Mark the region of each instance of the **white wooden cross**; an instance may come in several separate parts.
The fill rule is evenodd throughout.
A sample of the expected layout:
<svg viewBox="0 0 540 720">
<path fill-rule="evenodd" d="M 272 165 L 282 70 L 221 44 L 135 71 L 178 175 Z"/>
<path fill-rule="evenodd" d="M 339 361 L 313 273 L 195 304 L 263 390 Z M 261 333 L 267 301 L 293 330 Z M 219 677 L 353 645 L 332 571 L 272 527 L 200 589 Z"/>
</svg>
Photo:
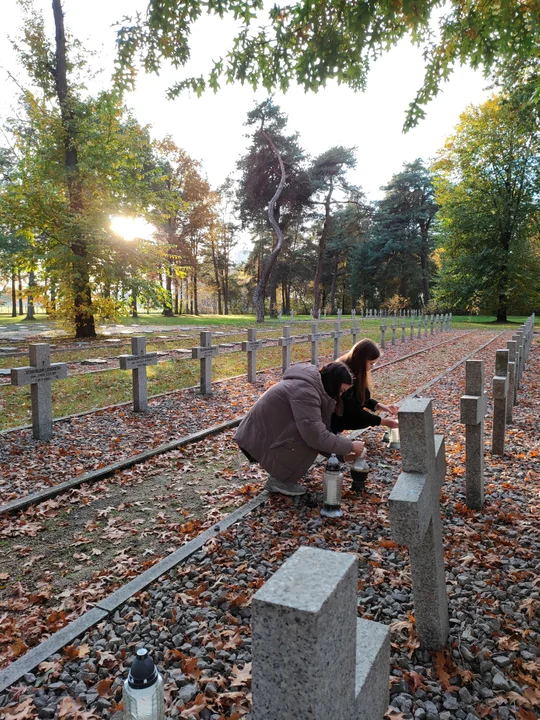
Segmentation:
<svg viewBox="0 0 540 720">
<path fill-rule="evenodd" d="M 423 649 L 436 650 L 445 646 L 449 631 L 448 603 L 446 591 L 440 507 L 440 490 L 444 480 L 446 467 L 444 437 L 440 435 L 434 435 L 431 399 L 425 398 L 412 398 L 404 401 L 398 412 L 403 470 L 389 496 L 389 510 L 391 534 L 394 541 L 409 547 L 417 636 Z"/>
<path fill-rule="evenodd" d="M 255 383 L 257 370 L 256 357 L 257 350 L 261 348 L 263 343 L 262 340 L 257 340 L 257 329 L 248 329 L 248 340 L 242 342 L 242 351 L 247 352 L 247 378 L 249 383 Z"/>
<path fill-rule="evenodd" d="M 30 367 L 11 368 L 11 384 L 15 386 L 31 385 L 31 392 L 33 439 L 44 440 L 50 439 L 53 433 L 52 386 L 52 381 L 67 378 L 67 365 L 63 363 L 50 363 L 50 345 L 45 343 L 29 344 L 29 353 Z"/>
<path fill-rule="evenodd" d="M 200 347 L 196 347 L 192 348 L 192 359 L 200 359 L 200 390 L 202 395 L 212 395 L 212 358 L 219 353 L 219 346 L 212 346 L 212 333 L 209 331 L 202 331 L 200 334 Z"/>
<path fill-rule="evenodd" d="M 339 321 L 334 323 L 335 330 L 331 333 L 334 340 L 334 352 L 333 359 L 336 360 L 340 357 L 340 339 L 343 335 L 343 331 L 341 328 L 341 324 Z"/>
</svg>

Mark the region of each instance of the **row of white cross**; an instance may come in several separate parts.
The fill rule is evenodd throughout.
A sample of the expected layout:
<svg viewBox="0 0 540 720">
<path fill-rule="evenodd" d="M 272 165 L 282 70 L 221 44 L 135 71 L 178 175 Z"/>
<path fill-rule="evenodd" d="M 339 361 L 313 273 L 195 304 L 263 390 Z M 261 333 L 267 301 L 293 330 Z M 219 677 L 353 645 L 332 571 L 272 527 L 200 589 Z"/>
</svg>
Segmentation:
<svg viewBox="0 0 540 720">
<path fill-rule="evenodd" d="M 432 335 L 448 331 L 452 329 L 452 313 L 441 315 L 437 314 L 425 315 L 412 315 L 410 318 L 410 338 L 413 340 L 416 332 L 419 339 L 422 335 L 422 328 L 424 331 L 424 336 L 428 336 L 428 324 L 430 327 L 430 334 Z M 381 335 L 381 340 L 380 344 L 383 350 L 386 346 L 387 319 L 383 318 L 380 325 Z M 396 333 L 398 326 L 398 318 L 394 316 L 390 327 L 392 335 L 391 340 L 392 345 L 396 345 Z M 406 316 L 401 316 L 401 342 L 406 343 Z"/>
<path fill-rule="evenodd" d="M 47 440 L 52 436 L 53 428 L 52 393 L 52 381 L 67 378 L 67 363 L 51 363 L 50 346 L 44 342 L 29 345 L 30 367 L 11 368 L 11 383 L 15 386 L 31 385 L 32 425 L 34 439 Z M 146 352 L 146 337 L 138 336 L 131 339 L 132 355 L 119 355 L 120 368 L 124 370 L 132 370 L 133 406 L 135 412 L 142 412 L 148 410 L 147 379 L 146 367 L 158 363 L 157 352 Z M 212 358 L 219 353 L 220 347 L 212 344 L 212 333 L 204 330 L 200 335 L 200 346 L 191 349 L 193 359 L 200 359 L 200 390 L 203 395 L 210 395 L 212 391 Z M 340 340 L 344 333 L 339 322 L 335 322 L 335 330 L 328 332 L 318 332 L 318 323 L 312 323 L 308 339 L 311 344 L 311 363 L 318 364 L 318 343 L 321 338 L 329 337 L 334 339 L 334 359 L 340 356 Z M 256 353 L 262 346 L 263 340 L 257 340 L 257 329 L 248 329 L 248 341 L 242 343 L 242 351 L 247 352 L 248 364 L 248 382 L 256 383 L 257 362 Z M 283 373 L 290 365 L 290 355 L 291 347 L 298 339 L 292 336 L 290 326 L 283 326 L 283 336 L 278 339 L 278 343 L 282 348 L 282 365 Z M 356 319 L 350 331 L 353 345 L 357 340 L 359 329 Z"/>
</svg>

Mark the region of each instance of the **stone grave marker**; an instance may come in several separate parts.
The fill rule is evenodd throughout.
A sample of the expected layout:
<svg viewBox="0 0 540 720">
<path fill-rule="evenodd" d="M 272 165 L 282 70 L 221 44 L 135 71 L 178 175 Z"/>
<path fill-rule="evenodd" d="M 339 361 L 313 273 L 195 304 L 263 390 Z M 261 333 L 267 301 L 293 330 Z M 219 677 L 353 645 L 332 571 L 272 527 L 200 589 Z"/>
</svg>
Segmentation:
<svg viewBox="0 0 540 720">
<path fill-rule="evenodd" d="M 342 311 L 343 310 L 339 309 L 337 311 L 337 318 L 340 323 L 342 319 Z"/>
<path fill-rule="evenodd" d="M 256 593 L 252 601 L 252 689 L 253 701 L 252 720 L 382 720 L 388 706 L 389 694 L 388 690 L 390 651 L 389 626 L 357 618 L 357 559 L 353 554 L 335 552 L 309 547 L 300 547 Z"/>
<path fill-rule="evenodd" d="M 200 392 L 204 395 L 212 395 L 212 358 L 219 353 L 219 346 L 212 346 L 212 333 L 209 331 L 202 331 L 200 334 L 200 347 L 195 347 L 191 349 L 192 353 L 192 359 L 200 359 Z"/>
<path fill-rule="evenodd" d="M 524 362 L 524 357 L 523 337 L 521 331 L 518 330 L 512 337 L 512 340 L 515 340 L 517 344 L 516 355 L 516 369 L 515 380 L 516 394 L 521 384 L 521 379 Z"/>
<path fill-rule="evenodd" d="M 466 505 L 472 509 L 481 509 L 484 503 L 484 420 L 487 410 L 487 395 L 484 389 L 483 360 L 467 360 L 466 365 L 465 394 L 460 398 L 460 421 L 465 424 L 466 470 L 465 478 L 466 486 Z"/>
<path fill-rule="evenodd" d="M 120 368 L 124 370 L 132 370 L 133 408 L 135 412 L 142 412 L 148 410 L 147 385 L 147 374 L 146 367 L 149 365 L 155 365 L 158 361 L 158 357 L 156 352 L 146 353 L 146 337 L 142 336 L 135 336 L 131 338 L 131 343 L 132 355 L 119 355 Z"/>
<path fill-rule="evenodd" d="M 357 342 L 359 331 L 360 330 L 356 316 L 353 320 L 353 323 L 351 329 L 352 343 L 353 347 Z"/>
<path fill-rule="evenodd" d="M 404 343 L 406 342 L 406 317 L 404 314 L 401 319 L 401 342 Z"/>
<path fill-rule="evenodd" d="M 428 329 L 429 319 L 427 315 L 424 315 L 423 319 L 424 323 L 424 337 L 427 337 L 428 333 Z"/>
<path fill-rule="evenodd" d="M 420 314 L 417 318 L 417 338 L 419 339 L 421 338 L 422 330 L 422 317 Z"/>
<path fill-rule="evenodd" d="M 432 313 L 430 316 L 430 335 L 433 336 L 434 332 L 434 316 Z"/>
<path fill-rule="evenodd" d="M 381 341 L 380 345 L 383 350 L 386 346 L 386 319 L 383 319 L 380 326 L 381 334 Z"/>
<path fill-rule="evenodd" d="M 290 365 L 291 353 L 291 346 L 293 339 L 291 336 L 291 326 L 283 326 L 283 335 L 278 340 L 278 345 L 282 347 L 282 371 L 284 374 Z"/>
<path fill-rule="evenodd" d="M 512 341 L 507 341 L 507 348 L 509 353 L 508 360 L 508 387 L 506 411 L 506 420 L 507 424 L 511 424 L 513 421 L 513 414 L 512 416 L 513 407 L 516 402 L 516 389 L 515 385 L 516 367 L 516 355 L 517 345 L 516 341 L 510 340 Z"/>
<path fill-rule="evenodd" d="M 414 324 L 415 320 L 414 315 L 411 315 L 410 318 L 410 339 L 411 341 L 414 340 Z"/>
<path fill-rule="evenodd" d="M 334 341 L 334 350 L 333 359 L 336 360 L 340 357 L 340 340 L 343 335 L 343 331 L 341 328 L 341 322 L 339 321 L 334 323 L 334 331 L 332 331 L 332 337 Z"/>
<path fill-rule="evenodd" d="M 311 364 L 318 365 L 318 357 L 319 351 L 318 349 L 319 341 L 322 336 L 319 332 L 318 323 L 312 323 L 311 328 L 311 334 L 308 335 L 308 339 L 311 344 Z"/>
<path fill-rule="evenodd" d="M 394 316 L 392 320 L 391 329 L 392 334 L 391 339 L 391 344 L 394 346 L 396 343 L 396 317 Z"/>
<path fill-rule="evenodd" d="M 43 343 L 29 344 L 29 355 L 30 367 L 11 368 L 11 384 L 17 387 L 30 384 L 31 390 L 32 424 L 34 439 L 43 440 L 50 439 L 53 433 L 52 386 L 52 381 L 67 378 L 67 365 L 63 363 L 50 363 L 50 345 Z"/>
<path fill-rule="evenodd" d="M 493 407 L 492 454 L 500 455 L 504 454 L 506 419 L 506 411 L 508 388 L 508 360 L 509 352 L 507 348 L 502 350 L 496 350 L 495 376 L 492 383 Z"/>
<path fill-rule="evenodd" d="M 257 366 L 256 357 L 257 350 L 261 348 L 263 343 L 262 340 L 257 340 L 257 329 L 247 329 L 248 337 L 247 341 L 242 341 L 242 351 L 247 353 L 247 378 L 249 383 L 255 383 L 256 381 Z"/>
<path fill-rule="evenodd" d="M 449 629 L 448 604 L 446 591 L 439 495 L 445 474 L 445 457 L 444 436 L 434 435 L 431 399 L 413 398 L 404 401 L 398 410 L 403 470 L 389 496 L 389 511 L 391 534 L 394 541 L 409 546 L 417 634 L 421 647 L 428 650 L 436 650 L 445 647 Z"/>
</svg>

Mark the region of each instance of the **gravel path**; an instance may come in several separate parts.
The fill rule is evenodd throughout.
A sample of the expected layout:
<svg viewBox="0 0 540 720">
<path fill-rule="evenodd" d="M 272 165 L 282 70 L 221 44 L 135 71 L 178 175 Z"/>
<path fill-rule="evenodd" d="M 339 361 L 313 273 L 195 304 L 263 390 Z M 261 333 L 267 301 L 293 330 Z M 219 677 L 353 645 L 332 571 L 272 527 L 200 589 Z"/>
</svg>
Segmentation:
<svg viewBox="0 0 540 720">
<path fill-rule="evenodd" d="M 372 470 L 367 494 L 359 499 L 345 492 L 343 519 L 323 522 L 318 512 L 321 467 L 313 469 L 307 482 L 311 491 L 305 504 L 297 507 L 286 498 L 273 498 L 233 528 L 207 543 L 204 550 L 121 607 L 119 611 L 24 678 L 23 682 L 0 696 L 0 718 L 26 718 L 121 719 L 121 687 L 136 646 L 150 647 L 165 676 L 168 718 L 218 720 L 244 717 L 250 709 L 250 597 L 301 544 L 356 553 L 359 560 L 359 615 L 392 626 L 392 653 L 390 673 L 391 719 L 439 720 L 490 718 L 529 720 L 538 717 L 540 690 L 538 657 L 540 653 L 538 495 L 540 449 L 536 425 L 540 410 L 538 387 L 540 356 L 538 342 L 532 348 L 504 458 L 486 457 L 486 505 L 481 512 L 468 511 L 463 502 L 463 427 L 458 422 L 459 397 L 463 392 L 464 368 L 459 368 L 425 393 L 434 399 L 436 430 L 446 432 L 448 465 L 441 505 L 450 615 L 450 636 L 447 650 L 433 654 L 417 649 L 407 549 L 390 541 L 386 501 L 400 468 L 399 453 L 379 444 L 380 432 L 369 433 L 368 450 Z M 493 375 L 494 346 L 484 350 L 486 385 Z"/>
</svg>

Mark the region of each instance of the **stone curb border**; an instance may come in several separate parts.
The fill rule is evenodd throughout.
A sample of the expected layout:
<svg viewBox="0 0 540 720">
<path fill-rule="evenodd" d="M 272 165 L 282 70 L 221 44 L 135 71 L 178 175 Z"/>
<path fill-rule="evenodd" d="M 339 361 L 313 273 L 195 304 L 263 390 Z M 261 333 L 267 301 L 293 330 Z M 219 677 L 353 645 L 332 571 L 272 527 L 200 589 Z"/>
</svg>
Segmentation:
<svg viewBox="0 0 540 720">
<path fill-rule="evenodd" d="M 129 457 L 62 483 L 52 486 L 39 492 L 16 499 L 0 507 L 0 515 L 7 514 L 23 509 L 31 505 L 51 498 L 68 490 L 78 487 L 83 484 L 103 479 L 113 474 L 117 471 L 127 468 L 156 456 L 170 451 L 182 446 L 199 441 L 207 437 L 238 426 L 242 420 L 244 416 L 240 416 L 219 425 L 213 426 L 171 442 L 160 445 L 137 455 Z"/>
<path fill-rule="evenodd" d="M 99 412 L 105 412 L 110 409 L 134 405 L 132 399 L 124 402 L 98 408 L 92 408 L 86 411 L 66 416 L 61 416 L 57 418 L 53 418 L 53 423 L 70 420 Z M 454 337 L 426 348 L 421 349 L 392 361 L 389 361 L 373 368 L 374 371 L 386 366 L 406 359 L 457 339 Z M 188 386 L 184 388 L 179 388 L 154 395 L 148 396 L 148 400 L 164 397 L 179 392 L 189 390 L 198 390 L 201 386 L 199 384 L 192 386 Z M 24 430 L 32 429 L 32 425 L 24 425 L 0 430 L 0 436 L 19 431 Z M 218 384 L 245 377 L 247 377 L 247 372 L 236 376 L 232 376 L 218 380 L 214 380 L 211 384 Z M 264 373 L 273 370 L 278 370 L 281 366 L 268 367 L 257 370 L 257 374 Z M 91 374 L 99 372 L 110 372 L 111 369 L 93 371 L 84 374 Z M 475 331 L 468 331 L 458 337 L 463 337 Z"/>
<path fill-rule="evenodd" d="M 105 618 L 130 598 L 203 547 L 206 542 L 247 515 L 253 510 L 265 502 L 268 496 L 268 491 L 262 491 L 260 494 L 237 509 L 187 543 L 116 591 L 97 602 L 96 606 L 30 650 L 23 656 L 0 671 L 0 693 L 6 689 L 66 645 L 71 643 L 80 635 Z"/>
</svg>

